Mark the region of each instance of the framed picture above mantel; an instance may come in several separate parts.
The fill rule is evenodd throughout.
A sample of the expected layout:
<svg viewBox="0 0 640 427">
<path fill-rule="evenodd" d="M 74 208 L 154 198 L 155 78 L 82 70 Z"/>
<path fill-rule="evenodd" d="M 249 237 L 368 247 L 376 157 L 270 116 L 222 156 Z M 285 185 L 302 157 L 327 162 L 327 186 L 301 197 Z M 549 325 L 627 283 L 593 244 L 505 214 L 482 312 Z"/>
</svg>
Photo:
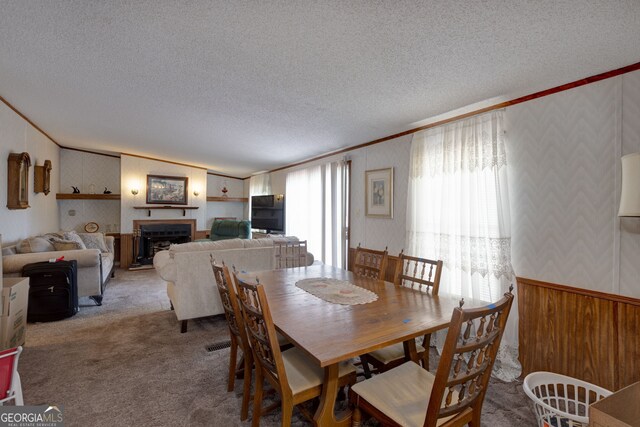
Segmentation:
<svg viewBox="0 0 640 427">
<path fill-rule="evenodd" d="M 147 204 L 180 205 L 186 205 L 188 202 L 188 177 L 181 177 L 158 175 L 147 175 L 147 183 L 146 200 Z"/>
</svg>

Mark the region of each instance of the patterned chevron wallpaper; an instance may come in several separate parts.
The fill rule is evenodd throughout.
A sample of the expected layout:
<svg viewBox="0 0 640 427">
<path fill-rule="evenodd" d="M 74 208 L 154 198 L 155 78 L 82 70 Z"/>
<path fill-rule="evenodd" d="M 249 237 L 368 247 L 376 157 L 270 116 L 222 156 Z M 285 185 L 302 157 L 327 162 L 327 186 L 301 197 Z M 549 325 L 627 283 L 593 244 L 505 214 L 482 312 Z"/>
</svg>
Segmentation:
<svg viewBox="0 0 640 427">
<path fill-rule="evenodd" d="M 619 219 L 617 215 L 620 187 L 620 153 L 640 151 L 640 71 L 507 108 L 505 115 L 508 135 L 509 180 L 512 209 L 513 263 L 517 275 L 541 280 L 636 297 L 640 297 L 640 219 Z"/>
<path fill-rule="evenodd" d="M 620 293 L 624 295 L 640 297 L 640 218 L 621 218 L 620 225 Z M 640 71 L 623 75 L 622 78 L 622 155 L 640 151 Z"/>
</svg>

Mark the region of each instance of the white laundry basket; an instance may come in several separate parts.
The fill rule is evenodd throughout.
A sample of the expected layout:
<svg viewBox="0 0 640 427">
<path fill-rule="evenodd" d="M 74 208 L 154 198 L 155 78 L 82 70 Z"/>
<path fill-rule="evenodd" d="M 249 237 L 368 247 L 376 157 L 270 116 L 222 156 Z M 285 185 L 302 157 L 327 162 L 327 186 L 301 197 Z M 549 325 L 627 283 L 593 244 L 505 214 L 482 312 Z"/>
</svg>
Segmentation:
<svg viewBox="0 0 640 427">
<path fill-rule="evenodd" d="M 603 388 L 581 380 L 566 376 L 549 372 L 535 372 L 526 376 L 523 385 L 524 391 L 534 402 L 539 427 L 588 427 L 589 421 L 588 412 L 589 406 L 599 400 L 612 394 L 612 392 Z"/>
</svg>

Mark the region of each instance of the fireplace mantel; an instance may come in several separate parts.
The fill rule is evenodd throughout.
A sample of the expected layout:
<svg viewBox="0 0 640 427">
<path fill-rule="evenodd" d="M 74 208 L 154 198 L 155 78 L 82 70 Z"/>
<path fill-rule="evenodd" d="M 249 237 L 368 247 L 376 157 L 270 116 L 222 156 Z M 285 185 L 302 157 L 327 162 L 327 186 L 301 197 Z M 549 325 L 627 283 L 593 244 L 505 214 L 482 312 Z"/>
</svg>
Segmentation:
<svg viewBox="0 0 640 427">
<path fill-rule="evenodd" d="M 147 210 L 148 212 L 148 216 L 151 216 L 151 210 L 168 210 L 166 209 L 175 210 L 182 210 L 183 212 L 183 216 L 186 216 L 186 210 L 194 210 L 200 208 L 196 206 L 135 206 L 132 208 L 139 210 Z"/>
</svg>

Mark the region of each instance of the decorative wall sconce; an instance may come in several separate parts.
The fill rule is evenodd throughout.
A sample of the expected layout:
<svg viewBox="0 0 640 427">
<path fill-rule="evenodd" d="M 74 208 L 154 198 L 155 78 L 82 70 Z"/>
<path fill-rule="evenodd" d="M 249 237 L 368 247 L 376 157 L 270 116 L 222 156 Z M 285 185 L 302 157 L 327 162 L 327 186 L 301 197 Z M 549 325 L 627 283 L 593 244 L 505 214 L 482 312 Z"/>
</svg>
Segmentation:
<svg viewBox="0 0 640 427">
<path fill-rule="evenodd" d="M 139 193 L 139 190 L 136 188 L 131 188 L 131 194 L 135 196 Z"/>
<path fill-rule="evenodd" d="M 28 197 L 28 186 L 29 168 L 31 165 L 30 155 L 26 152 L 20 153 L 11 153 L 8 157 L 8 171 L 7 209 L 24 209 L 29 208 Z"/>
<path fill-rule="evenodd" d="M 199 196 L 200 192 L 198 190 L 194 190 L 193 193 L 194 196 L 197 197 Z"/>
<path fill-rule="evenodd" d="M 51 160 L 45 160 L 43 166 L 34 165 L 34 193 L 44 193 L 46 197 L 50 192 L 50 177 L 52 166 Z"/>
<path fill-rule="evenodd" d="M 640 152 L 623 156 L 621 159 L 622 165 L 622 180 L 620 206 L 618 216 L 623 217 L 640 217 Z"/>
</svg>

